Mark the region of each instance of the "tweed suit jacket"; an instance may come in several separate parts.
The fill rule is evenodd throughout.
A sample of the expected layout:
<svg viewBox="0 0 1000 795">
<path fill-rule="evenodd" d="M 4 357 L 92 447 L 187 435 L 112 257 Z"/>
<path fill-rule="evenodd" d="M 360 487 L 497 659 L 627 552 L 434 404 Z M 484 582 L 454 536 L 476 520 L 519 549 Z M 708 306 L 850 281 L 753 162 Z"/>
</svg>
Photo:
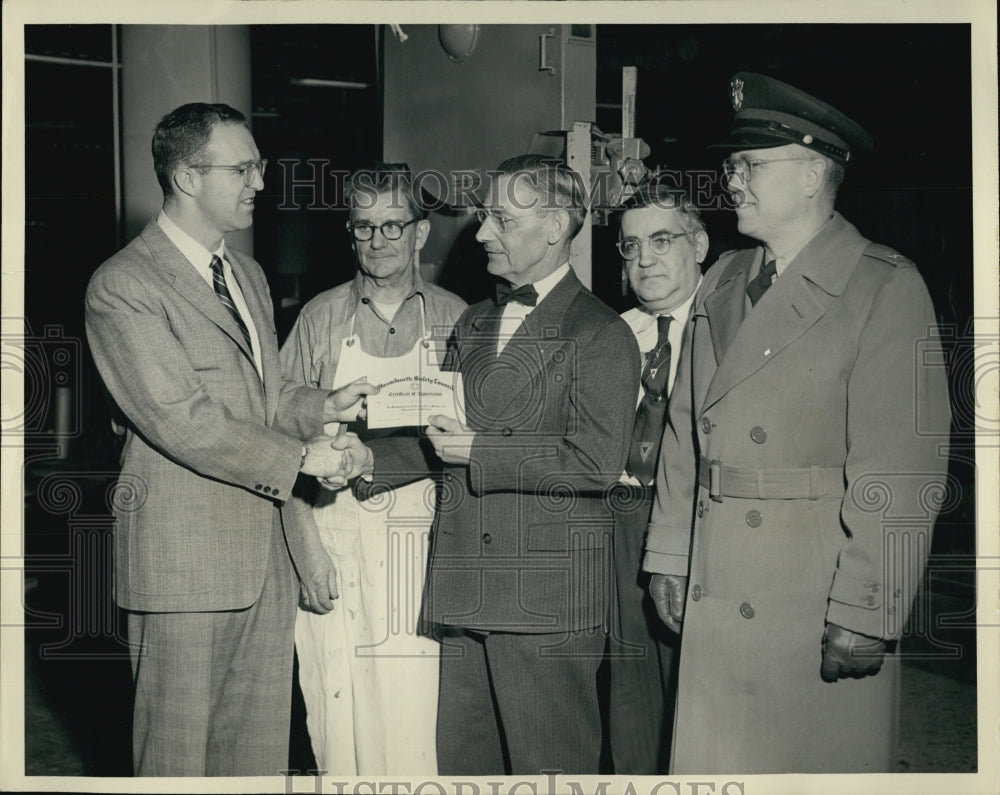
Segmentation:
<svg viewBox="0 0 1000 795">
<path fill-rule="evenodd" d="M 226 253 L 259 335 L 263 381 L 239 329 L 214 292 L 153 220 L 123 249 L 98 268 L 86 292 L 86 331 L 95 362 L 108 390 L 127 419 L 127 436 L 121 459 L 122 469 L 115 497 L 115 596 L 121 608 L 142 611 L 207 611 L 240 609 L 254 603 L 262 588 L 271 535 L 280 518 L 276 505 L 292 493 L 304 439 L 322 432 L 323 406 L 327 392 L 294 386 L 281 378 L 271 301 L 264 273 L 253 259 L 231 249 Z"/>
<path fill-rule="evenodd" d="M 437 624 L 492 631 L 546 633 L 595 627 L 605 622 L 609 591 L 613 584 L 609 566 L 612 528 L 611 500 L 627 456 L 639 382 L 635 363 L 639 356 L 633 333 L 619 316 L 599 300 L 570 271 L 532 311 L 498 357 L 496 352 L 500 309 L 487 300 L 467 308 L 456 325 L 446 364 L 462 371 L 468 424 L 476 433 L 469 466 L 445 465 L 432 537 L 431 557 L 423 607 L 424 618 Z M 400 458 L 382 454 L 401 441 L 373 440 L 376 486 L 381 472 L 400 473 Z"/>
</svg>

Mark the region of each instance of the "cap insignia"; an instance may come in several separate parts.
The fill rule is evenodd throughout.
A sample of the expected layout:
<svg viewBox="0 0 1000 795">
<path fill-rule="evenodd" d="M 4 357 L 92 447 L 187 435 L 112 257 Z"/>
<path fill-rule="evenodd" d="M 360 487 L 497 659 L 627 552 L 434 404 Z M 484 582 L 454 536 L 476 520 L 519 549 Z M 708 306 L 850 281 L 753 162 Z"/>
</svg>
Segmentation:
<svg viewBox="0 0 1000 795">
<path fill-rule="evenodd" d="M 733 107 L 735 111 L 740 111 L 743 101 L 743 95 L 744 81 L 740 78 L 734 78 L 730 84 L 730 94 Z"/>
</svg>

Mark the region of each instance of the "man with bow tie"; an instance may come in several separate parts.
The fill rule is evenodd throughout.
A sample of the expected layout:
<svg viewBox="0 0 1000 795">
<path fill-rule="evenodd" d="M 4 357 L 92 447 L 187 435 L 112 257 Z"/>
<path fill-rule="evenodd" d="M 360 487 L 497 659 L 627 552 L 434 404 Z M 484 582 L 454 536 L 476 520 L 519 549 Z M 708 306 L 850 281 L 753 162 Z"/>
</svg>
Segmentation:
<svg viewBox="0 0 1000 795">
<path fill-rule="evenodd" d="M 671 766 L 672 774 L 891 773 L 897 728 L 899 656 L 893 653 L 922 575 L 947 471 L 950 410 L 946 374 L 933 305 L 916 265 L 895 251 L 869 241 L 833 207 L 846 168 L 872 149 L 872 139 L 856 122 L 826 103 L 771 77 L 741 72 L 729 84 L 735 115 L 723 166 L 724 186 L 731 193 L 740 231 L 761 245 L 724 255 L 707 271 L 695 305 L 663 440 L 644 563 L 658 614 L 682 638 Z"/>
<path fill-rule="evenodd" d="M 676 638 L 671 638 L 659 620 L 647 592 L 649 575 L 641 571 L 643 545 L 653 499 L 653 486 L 670 393 L 675 382 L 680 351 L 695 293 L 701 281 L 701 265 L 708 251 L 709 239 L 699 212 L 685 192 L 660 180 L 654 172 L 625 203 L 621 220 L 618 247 L 624 262 L 623 272 L 639 304 L 621 315 L 636 337 L 642 356 L 635 361 L 641 377 L 629 455 L 619 489 L 622 499 L 615 502 L 614 561 L 617 588 L 609 650 L 610 678 L 609 719 L 610 742 L 615 774 L 650 775 L 665 772 L 671 722 L 669 679 Z"/>
<path fill-rule="evenodd" d="M 607 569 L 613 521 L 608 496 L 625 466 L 639 383 L 637 344 L 626 323 L 582 285 L 569 266 L 570 245 L 587 213 L 580 178 L 561 162 L 527 154 L 507 160 L 492 175 L 490 195 L 480 213 L 477 238 L 486 248 L 489 272 L 500 278 L 497 299 L 480 302 L 465 310 L 455 328 L 447 360 L 463 374 L 467 427 L 441 415 L 431 415 L 427 436 L 445 466 L 422 611 L 443 642 L 437 732 L 440 775 L 539 774 L 543 771 L 598 774 L 602 735 L 595 675 L 605 648 L 605 627 L 612 581 Z M 374 439 L 375 484 L 383 471 L 399 471 L 398 462 Z"/>
</svg>

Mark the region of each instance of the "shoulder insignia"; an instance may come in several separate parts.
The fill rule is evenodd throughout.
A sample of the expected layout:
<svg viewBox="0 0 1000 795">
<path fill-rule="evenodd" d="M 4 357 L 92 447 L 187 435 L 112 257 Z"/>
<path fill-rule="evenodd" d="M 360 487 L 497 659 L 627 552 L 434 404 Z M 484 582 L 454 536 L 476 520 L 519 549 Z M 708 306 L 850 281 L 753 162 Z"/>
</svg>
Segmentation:
<svg viewBox="0 0 1000 795">
<path fill-rule="evenodd" d="M 874 243 L 867 246 L 864 252 L 865 256 L 880 260 L 896 267 L 903 266 L 908 266 L 915 267 L 915 264 L 908 258 L 900 254 L 894 250 L 884 245 Z"/>
</svg>

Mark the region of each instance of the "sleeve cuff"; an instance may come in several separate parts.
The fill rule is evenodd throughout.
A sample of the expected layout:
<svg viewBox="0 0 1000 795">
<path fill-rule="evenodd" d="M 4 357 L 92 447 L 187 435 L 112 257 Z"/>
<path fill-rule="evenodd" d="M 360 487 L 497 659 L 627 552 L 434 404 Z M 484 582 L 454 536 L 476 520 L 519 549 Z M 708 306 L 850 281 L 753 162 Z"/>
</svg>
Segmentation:
<svg viewBox="0 0 1000 795">
<path fill-rule="evenodd" d="M 648 550 L 644 556 L 643 565 L 644 571 L 656 574 L 663 574 L 686 577 L 688 573 L 688 555 L 665 554 Z"/>
</svg>

